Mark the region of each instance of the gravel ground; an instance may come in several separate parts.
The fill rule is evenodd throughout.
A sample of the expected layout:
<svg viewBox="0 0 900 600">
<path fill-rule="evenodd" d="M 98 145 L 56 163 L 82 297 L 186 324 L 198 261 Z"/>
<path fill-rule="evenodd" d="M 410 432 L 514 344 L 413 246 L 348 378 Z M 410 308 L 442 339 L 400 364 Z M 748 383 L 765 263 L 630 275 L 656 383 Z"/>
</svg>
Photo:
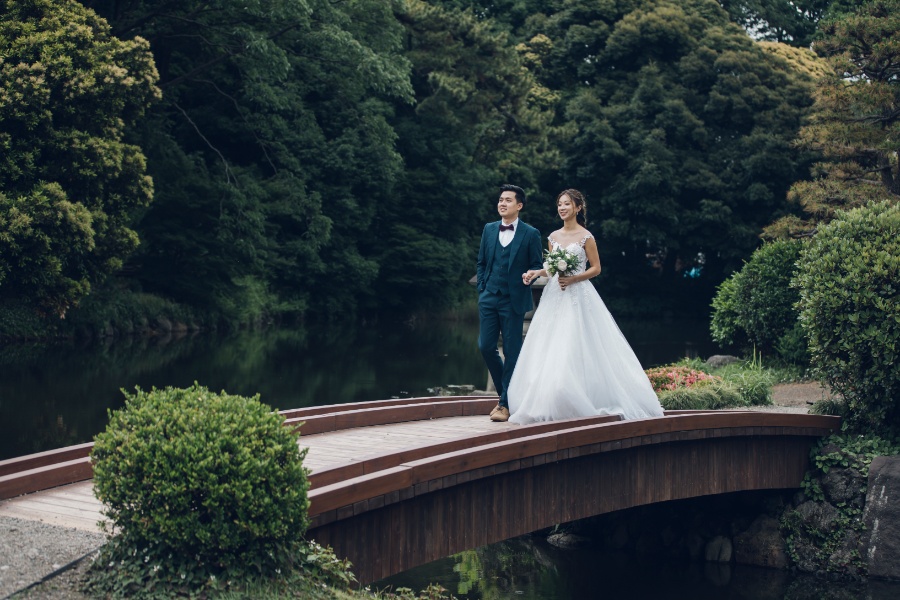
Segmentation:
<svg viewBox="0 0 900 600">
<path fill-rule="evenodd" d="M 32 521 L 7 517 L 0 517 L 0 598 L 5 598 L 53 575 L 102 545 L 105 538 L 104 534 L 84 531 L 51 525 L 37 521 Z M 58 598 L 70 598 L 77 597 L 70 593 Z M 42 595 L 32 595 L 32 597 L 47 597 Z"/>
<path fill-rule="evenodd" d="M 104 541 L 105 535 L 0 516 L 0 598 L 8 598 L 15 594 L 16 600 L 23 598 L 39 598 L 43 600 L 80 600 L 88 598 L 77 591 L 89 563 L 89 558 L 73 563 L 99 547 Z M 816 382 L 780 384 L 773 388 L 773 405 L 757 407 L 750 409 L 771 412 L 807 413 L 812 403 L 829 396 L 828 391 Z"/>
</svg>

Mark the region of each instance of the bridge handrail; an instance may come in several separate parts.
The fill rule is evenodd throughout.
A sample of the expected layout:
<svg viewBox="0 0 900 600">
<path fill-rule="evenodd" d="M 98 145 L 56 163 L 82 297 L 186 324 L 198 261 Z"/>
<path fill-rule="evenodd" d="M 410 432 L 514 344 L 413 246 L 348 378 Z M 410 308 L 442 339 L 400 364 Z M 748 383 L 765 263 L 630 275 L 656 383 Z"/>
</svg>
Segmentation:
<svg viewBox="0 0 900 600">
<path fill-rule="evenodd" d="M 305 421 L 296 415 L 309 415 L 302 430 L 305 435 L 361 426 L 401 422 L 447 416 L 457 416 L 486 413 L 497 401 L 496 396 L 441 396 L 443 397 L 393 399 L 360 403 L 336 404 L 278 411 L 288 417 L 285 421 L 285 426 L 298 427 Z M 0 460 L 0 500 L 89 479 L 93 476 L 89 458 L 93 441 L 75 445 L 8 459 Z M 68 463 L 75 460 L 81 460 L 79 469 L 71 469 Z"/>
<path fill-rule="evenodd" d="M 529 435 L 485 443 L 471 448 L 443 451 L 440 444 L 431 445 L 432 454 L 377 470 L 362 466 L 363 474 L 317 487 L 310 491 L 310 514 L 314 527 L 351 514 L 356 514 L 448 485 L 453 485 L 470 480 L 474 472 L 504 468 L 510 470 L 594 453 L 627 448 L 640 445 L 707 438 L 766 435 L 824 436 L 836 430 L 841 422 L 836 416 L 728 411 L 674 413 L 663 418 L 576 425 Z"/>
</svg>

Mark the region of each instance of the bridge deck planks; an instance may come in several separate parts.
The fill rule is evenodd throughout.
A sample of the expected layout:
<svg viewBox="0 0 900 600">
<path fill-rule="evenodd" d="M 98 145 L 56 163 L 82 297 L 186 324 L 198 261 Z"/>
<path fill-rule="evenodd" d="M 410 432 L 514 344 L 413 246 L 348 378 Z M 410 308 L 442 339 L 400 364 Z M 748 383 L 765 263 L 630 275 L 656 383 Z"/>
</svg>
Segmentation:
<svg viewBox="0 0 900 600">
<path fill-rule="evenodd" d="M 311 471 L 342 465 L 373 455 L 417 446 L 427 441 L 448 440 L 515 427 L 511 424 L 491 422 L 487 416 L 479 415 L 371 426 L 304 436 L 300 437 L 300 446 L 310 448 L 304 463 Z M 0 515 L 84 530 L 99 531 L 98 522 L 102 519 L 100 502 L 94 497 L 92 481 L 82 481 L 0 502 Z"/>
<path fill-rule="evenodd" d="M 313 471 L 341 465 L 372 455 L 401 450 L 420 445 L 424 442 L 454 439 L 498 431 L 516 426 L 511 424 L 491 422 L 486 416 L 480 415 L 410 422 L 387 425 L 379 425 L 306 436 L 301 435 L 300 446 L 310 448 L 304 464 Z"/>
</svg>

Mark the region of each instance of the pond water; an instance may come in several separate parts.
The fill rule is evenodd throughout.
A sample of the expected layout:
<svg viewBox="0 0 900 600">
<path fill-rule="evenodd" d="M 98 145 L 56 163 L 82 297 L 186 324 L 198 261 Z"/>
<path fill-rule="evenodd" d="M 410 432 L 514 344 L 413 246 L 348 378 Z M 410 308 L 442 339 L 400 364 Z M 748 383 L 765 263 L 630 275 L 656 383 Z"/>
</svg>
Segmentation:
<svg viewBox="0 0 900 600">
<path fill-rule="evenodd" d="M 613 553 L 588 549 L 564 550 L 548 544 L 543 537 L 535 534 L 501 542 L 433 562 L 372 584 L 371 589 L 407 587 L 418 591 L 433 583 L 440 585 L 461 600 L 581 600 L 585 599 L 660 600 L 895 600 L 900 597 L 900 582 L 839 583 L 786 571 L 738 565 L 680 561 L 652 556 L 637 556 L 632 553 Z"/>
<path fill-rule="evenodd" d="M 453 384 L 471 384 L 484 389 L 488 376 L 477 347 L 478 322 L 460 321 L 417 322 L 413 325 L 383 322 L 356 327 L 276 328 L 228 333 L 205 332 L 181 337 L 125 338 L 100 342 L 64 342 L 48 344 L 4 343 L 0 347 L 0 460 L 7 458 L 90 441 L 107 423 L 107 410 L 123 406 L 122 389 L 189 386 L 195 381 L 213 390 L 251 396 L 258 393 L 263 402 L 278 409 L 393 398 L 430 395 L 428 388 Z M 685 356 L 707 356 L 717 350 L 708 337 L 708 326 L 701 322 L 651 322 L 619 323 L 645 368 L 670 362 Z"/>
</svg>

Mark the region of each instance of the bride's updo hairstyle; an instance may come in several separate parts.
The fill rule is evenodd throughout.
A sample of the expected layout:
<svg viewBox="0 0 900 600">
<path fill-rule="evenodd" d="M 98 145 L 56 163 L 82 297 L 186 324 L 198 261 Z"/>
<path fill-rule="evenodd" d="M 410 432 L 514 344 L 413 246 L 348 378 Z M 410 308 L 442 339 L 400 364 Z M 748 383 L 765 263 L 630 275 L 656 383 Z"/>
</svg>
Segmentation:
<svg viewBox="0 0 900 600">
<path fill-rule="evenodd" d="M 587 219 L 586 218 L 587 209 L 586 204 L 586 200 L 583 194 L 577 190 L 573 189 L 566 189 L 557 195 L 557 205 L 561 196 L 565 195 L 569 196 L 572 200 L 576 207 L 581 209 L 576 215 L 576 220 L 581 226 L 586 228 Z"/>
</svg>

